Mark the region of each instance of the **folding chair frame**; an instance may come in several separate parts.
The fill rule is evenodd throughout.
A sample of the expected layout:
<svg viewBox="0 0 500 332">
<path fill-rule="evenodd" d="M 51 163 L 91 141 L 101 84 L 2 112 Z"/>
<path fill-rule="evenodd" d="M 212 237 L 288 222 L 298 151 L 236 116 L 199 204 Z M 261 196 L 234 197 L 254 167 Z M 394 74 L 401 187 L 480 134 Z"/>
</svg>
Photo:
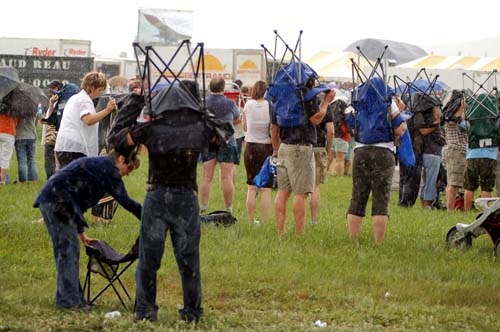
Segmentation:
<svg viewBox="0 0 500 332">
<path fill-rule="evenodd" d="M 407 80 L 401 79 L 398 75 L 394 75 L 393 79 L 394 83 L 394 87 L 395 91 L 396 91 L 404 85 L 404 90 L 402 90 L 401 96 L 405 96 L 407 93 L 408 97 L 407 100 L 409 104 L 409 108 L 411 109 L 413 108 L 411 95 L 412 91 L 419 92 L 423 94 L 437 96 L 434 88 L 438 79 L 439 75 L 437 75 L 432 79 L 427 73 L 425 68 L 421 68 L 412 80 L 407 76 Z M 429 86 L 424 90 L 420 89 L 415 83 L 417 80 L 421 79 L 423 73 L 425 79 L 429 82 Z"/>
<path fill-rule="evenodd" d="M 147 108 L 152 109 L 152 101 L 155 97 L 153 91 L 163 79 L 169 84 L 166 94 L 170 92 L 175 83 L 180 86 L 187 92 L 194 102 L 200 105 L 200 109 L 206 109 L 205 100 L 206 91 L 205 84 L 204 43 L 198 43 L 194 49 L 191 49 L 191 44 L 189 40 L 183 40 L 167 63 L 165 62 L 152 45 L 144 48 L 138 43 L 133 43 L 134 51 L 140 76 L 142 91 L 145 98 Z M 189 91 L 179 78 L 186 69 L 190 69 L 195 82 L 198 84 L 200 77 L 202 81 L 202 95 L 201 102 Z M 181 50 L 187 50 L 188 56 L 181 67 L 176 73 L 172 67 L 172 62 L 178 57 Z M 153 68 L 157 70 L 160 76 L 152 83 L 151 73 Z M 197 58 L 197 65 L 196 68 L 192 59 Z M 167 77 L 166 72 L 173 77 Z"/>
<path fill-rule="evenodd" d="M 132 298 L 123 284 L 120 278 L 121 275 L 134 263 L 135 259 L 130 261 L 122 268 L 120 270 L 114 271 L 113 275 L 109 275 L 106 270 L 104 264 L 111 265 L 113 264 L 104 263 L 100 260 L 96 259 L 97 264 L 98 263 L 104 274 L 105 279 L 108 281 L 108 284 L 103 288 L 91 299 L 91 274 L 93 273 L 91 270 L 92 257 L 89 256 L 89 261 L 87 267 L 87 272 L 84 284 L 83 292 L 86 297 L 87 302 L 90 304 L 94 303 L 96 299 L 110 287 L 112 287 L 115 293 L 119 299 L 125 310 L 129 310 L 125 303 L 119 291 L 113 283 L 117 281 L 120 285 L 123 291 L 130 301 L 132 301 Z M 121 264 L 116 264 L 119 266 Z"/>
<path fill-rule="evenodd" d="M 352 76 L 353 84 L 355 85 L 357 81 L 355 78 L 357 77 L 362 84 L 364 84 L 362 92 L 365 92 L 368 86 L 372 86 L 379 97 L 379 98 L 385 102 L 389 102 L 392 96 L 388 96 L 388 92 L 387 88 L 388 84 L 386 69 L 385 71 L 384 67 L 387 68 L 387 60 L 385 56 L 385 53 L 389 45 L 386 45 L 383 50 L 380 57 L 376 60 L 375 64 L 372 64 L 372 61 L 367 58 L 358 45 L 356 47 L 359 53 L 371 67 L 371 71 L 368 76 L 364 73 L 359 64 L 355 62 L 353 58 L 350 59 L 352 64 Z M 371 80 L 375 75 L 382 79 L 384 83 L 385 87 L 385 93 L 383 97 L 379 92 L 373 85 Z M 353 105 L 358 99 L 358 91 L 354 88 L 352 97 Z M 384 60 L 385 64 L 382 64 L 382 60 Z"/>
<path fill-rule="evenodd" d="M 464 72 L 463 75 L 463 86 L 465 86 L 465 79 L 467 78 L 479 87 L 470 95 L 469 91 L 464 89 L 464 93 L 467 98 L 474 100 L 477 104 L 477 106 L 466 113 L 469 115 L 466 117 L 470 118 L 479 107 L 481 106 L 488 110 L 492 117 L 492 118 L 496 118 L 499 114 L 498 103 L 499 95 L 497 85 L 497 71 L 495 68 L 482 83 L 477 82 L 476 80 Z M 476 97 L 482 92 L 487 93 L 488 97 L 494 96 L 497 101 L 496 106 L 496 114 L 490 111 L 483 103 L 484 102 Z M 485 88 L 485 84 L 492 79 L 494 83 L 493 89 L 489 90 Z"/>
</svg>

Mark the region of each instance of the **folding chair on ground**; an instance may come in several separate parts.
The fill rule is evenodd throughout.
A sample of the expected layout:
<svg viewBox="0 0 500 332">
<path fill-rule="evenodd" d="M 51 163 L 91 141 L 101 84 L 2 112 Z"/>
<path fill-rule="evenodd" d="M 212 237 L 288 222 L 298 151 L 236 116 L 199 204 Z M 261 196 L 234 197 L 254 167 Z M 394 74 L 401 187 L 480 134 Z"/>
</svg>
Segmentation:
<svg viewBox="0 0 500 332">
<path fill-rule="evenodd" d="M 86 246 L 86 253 L 89 258 L 83 292 L 86 299 L 89 304 L 93 303 L 111 286 L 119 299 L 124 308 L 128 309 L 123 297 L 121 291 L 125 294 L 129 301 L 133 301 L 130 295 L 120 278 L 122 275 L 134 262 L 138 257 L 138 253 L 139 237 L 128 253 L 122 254 L 117 252 L 106 242 L 101 240 L 97 240 Z M 91 297 L 91 277 L 92 273 L 98 274 L 105 278 L 108 282 L 97 294 Z M 120 291 L 118 285 L 122 288 Z"/>
</svg>

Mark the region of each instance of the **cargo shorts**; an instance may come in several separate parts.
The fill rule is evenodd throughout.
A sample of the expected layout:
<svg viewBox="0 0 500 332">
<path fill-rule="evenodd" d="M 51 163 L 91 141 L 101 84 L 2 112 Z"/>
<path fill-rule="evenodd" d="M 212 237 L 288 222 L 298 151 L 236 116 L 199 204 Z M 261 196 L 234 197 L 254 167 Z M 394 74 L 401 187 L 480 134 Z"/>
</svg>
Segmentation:
<svg viewBox="0 0 500 332">
<path fill-rule="evenodd" d="M 278 153 L 277 167 L 278 175 L 278 189 L 286 190 L 294 194 L 306 194 L 314 191 L 315 181 L 315 163 L 313 149 L 311 145 L 292 145 L 281 143 Z"/>
<path fill-rule="evenodd" d="M 451 186 L 460 187 L 464 186 L 466 167 L 466 156 L 465 152 L 456 149 L 450 148 L 445 149 L 445 158 L 447 177 L 447 185 Z"/>
</svg>

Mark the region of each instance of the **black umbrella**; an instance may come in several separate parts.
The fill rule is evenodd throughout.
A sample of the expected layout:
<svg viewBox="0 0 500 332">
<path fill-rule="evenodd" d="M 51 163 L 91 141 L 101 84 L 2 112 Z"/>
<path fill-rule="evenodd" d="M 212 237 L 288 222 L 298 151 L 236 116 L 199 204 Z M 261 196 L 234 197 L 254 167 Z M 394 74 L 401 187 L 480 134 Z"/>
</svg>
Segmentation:
<svg viewBox="0 0 500 332">
<path fill-rule="evenodd" d="M 38 104 L 40 103 L 44 109 L 48 108 L 48 104 L 49 100 L 42 90 L 39 88 L 26 83 L 21 82 L 18 87 L 11 91 L 8 95 L 4 97 L 0 106 L 0 113 L 19 118 L 26 118 L 33 117 L 36 113 Z"/>
<path fill-rule="evenodd" d="M 12 67 L 6 67 L 2 66 L 1 68 L 0 66 L 0 101 L 8 94 L 18 86 L 20 81 L 19 78 L 18 73 L 16 69 Z"/>
</svg>

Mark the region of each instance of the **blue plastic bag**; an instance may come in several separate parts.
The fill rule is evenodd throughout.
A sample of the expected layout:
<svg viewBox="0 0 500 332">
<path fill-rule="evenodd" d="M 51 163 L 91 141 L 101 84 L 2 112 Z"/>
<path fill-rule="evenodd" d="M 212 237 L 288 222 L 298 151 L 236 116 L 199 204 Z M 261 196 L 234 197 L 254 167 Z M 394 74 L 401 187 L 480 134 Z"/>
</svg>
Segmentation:
<svg viewBox="0 0 500 332">
<path fill-rule="evenodd" d="M 416 162 L 415 156 L 413 150 L 411 139 L 409 134 L 409 130 L 406 130 L 401 138 L 401 144 L 399 148 L 398 146 L 398 153 L 400 162 L 405 166 L 409 167 L 414 166 L 415 166 Z"/>
<path fill-rule="evenodd" d="M 271 180 L 273 174 L 276 174 L 276 166 L 271 165 L 271 156 L 268 156 L 265 160 L 258 174 L 254 177 L 254 181 L 255 185 L 259 188 L 262 188 L 269 184 Z"/>
</svg>

